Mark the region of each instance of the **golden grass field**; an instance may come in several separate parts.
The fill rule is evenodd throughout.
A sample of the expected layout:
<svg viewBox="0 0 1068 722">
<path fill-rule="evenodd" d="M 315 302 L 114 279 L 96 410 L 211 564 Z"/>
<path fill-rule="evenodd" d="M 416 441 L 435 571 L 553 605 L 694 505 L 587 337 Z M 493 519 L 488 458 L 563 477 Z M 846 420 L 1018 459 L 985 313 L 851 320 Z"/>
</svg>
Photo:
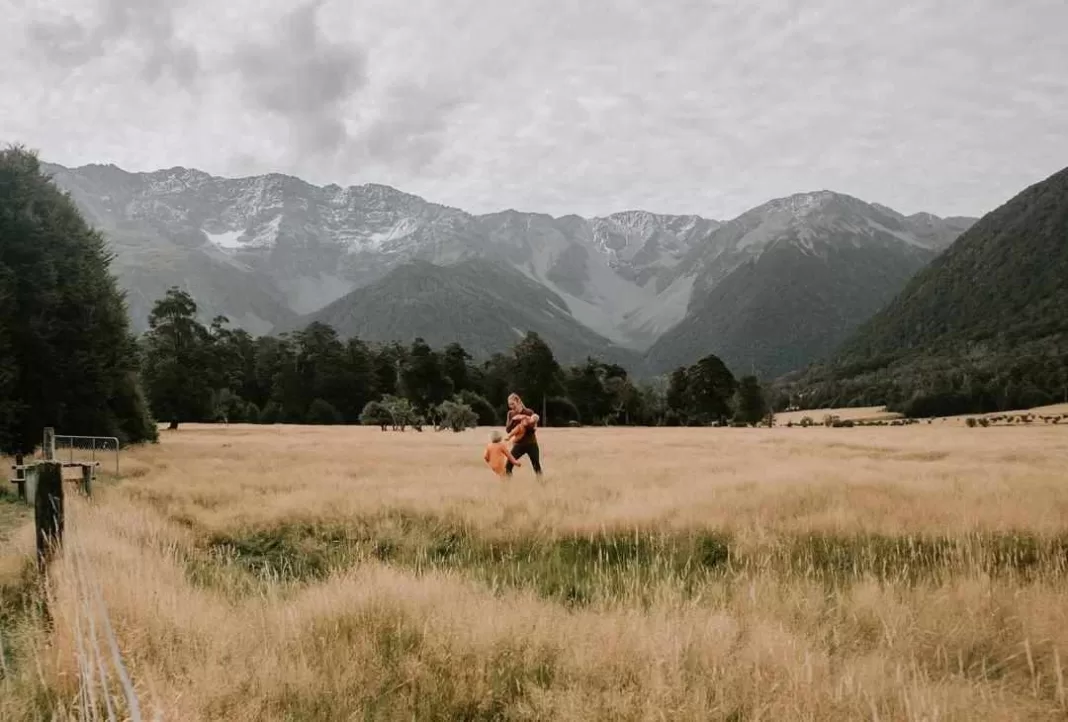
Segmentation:
<svg viewBox="0 0 1068 722">
<path fill-rule="evenodd" d="M 540 433 L 546 476 L 540 485 L 526 465 L 504 484 L 485 469 L 480 456 L 489 431 L 400 433 L 350 427 L 195 427 L 163 433 L 161 443 L 124 454 L 122 480 L 98 485 L 92 505 L 68 495 L 67 541 L 84 547 L 104 587 L 106 602 L 148 720 L 157 711 L 167 720 L 1062 720 L 1068 718 L 1068 425 L 988 428 L 923 424 L 905 427 L 730 429 L 544 429 Z M 0 569 L 4 663 L 0 719 L 48 719 L 51 707 L 72 705 L 77 693 L 75 614 L 79 602 L 67 549 L 51 571 L 53 631 L 24 602 L 34 533 L 25 518 L 5 543 Z"/>
</svg>

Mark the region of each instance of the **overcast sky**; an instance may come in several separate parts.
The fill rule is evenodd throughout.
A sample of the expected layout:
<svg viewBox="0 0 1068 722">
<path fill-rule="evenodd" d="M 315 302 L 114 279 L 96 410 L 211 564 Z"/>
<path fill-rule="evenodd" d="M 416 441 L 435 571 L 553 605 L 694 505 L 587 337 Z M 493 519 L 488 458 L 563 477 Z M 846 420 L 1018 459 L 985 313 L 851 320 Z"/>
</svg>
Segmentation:
<svg viewBox="0 0 1068 722">
<path fill-rule="evenodd" d="M 1064 0 L 884 1 L 880 0 L 325 0 L 301 6 L 270 0 L 0 0 L 0 142 L 20 142 L 67 166 L 110 161 L 131 171 L 187 165 L 225 176 L 285 171 L 319 184 L 380 182 L 477 213 L 506 208 L 591 215 L 632 208 L 729 218 L 774 197 L 824 188 L 844 192 L 907 212 L 980 215 L 1068 164 L 1068 3 Z"/>
</svg>

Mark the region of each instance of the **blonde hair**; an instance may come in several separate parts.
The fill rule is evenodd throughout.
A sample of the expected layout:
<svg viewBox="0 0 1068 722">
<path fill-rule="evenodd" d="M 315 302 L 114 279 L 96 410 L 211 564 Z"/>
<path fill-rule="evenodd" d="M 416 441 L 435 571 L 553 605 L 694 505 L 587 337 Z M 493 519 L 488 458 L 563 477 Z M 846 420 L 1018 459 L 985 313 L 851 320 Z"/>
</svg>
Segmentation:
<svg viewBox="0 0 1068 722">
<path fill-rule="evenodd" d="M 512 392 L 508 397 L 508 401 L 517 401 L 521 406 L 523 403 L 521 397 L 516 393 Z"/>
<path fill-rule="evenodd" d="M 500 442 L 503 438 L 502 433 L 498 430 L 493 430 L 490 437 L 492 442 L 496 443 Z"/>
</svg>

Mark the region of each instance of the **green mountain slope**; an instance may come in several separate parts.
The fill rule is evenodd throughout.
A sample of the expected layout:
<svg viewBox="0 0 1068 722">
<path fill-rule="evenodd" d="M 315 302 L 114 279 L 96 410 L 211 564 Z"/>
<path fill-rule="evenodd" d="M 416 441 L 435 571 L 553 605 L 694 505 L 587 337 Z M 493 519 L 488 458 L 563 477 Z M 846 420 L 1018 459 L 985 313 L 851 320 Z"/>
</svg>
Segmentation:
<svg viewBox="0 0 1068 722">
<path fill-rule="evenodd" d="M 641 360 L 637 353 L 618 347 L 579 323 L 571 316 L 564 301 L 540 284 L 512 269 L 482 258 L 470 258 L 455 265 L 438 266 L 421 260 L 404 264 L 372 284 L 357 289 L 317 312 L 301 319 L 291 327 L 302 327 L 313 321 L 328 323 L 344 337 L 357 336 L 368 341 L 383 342 L 394 341 L 409 342 L 419 336 L 436 348 L 457 341 L 477 358 L 485 358 L 496 352 L 506 352 L 530 330 L 539 333 L 552 348 L 558 360 L 567 363 L 577 362 L 590 355 L 621 364 L 634 371 L 640 370 Z"/>
<path fill-rule="evenodd" d="M 933 405 L 924 399 L 941 399 L 958 412 L 1036 405 L 1063 398 L 1068 388 L 1068 172 L 1067 168 L 1030 187 L 976 223 L 945 252 L 911 280 L 899 296 L 847 341 L 828 368 L 814 369 L 786 382 L 795 393 L 805 393 L 812 403 L 877 403 Z"/>
<path fill-rule="evenodd" d="M 869 357 L 921 348 L 955 347 L 981 342 L 997 346 L 1036 339 L 1068 330 L 1068 168 L 1028 189 L 983 218 L 907 285 L 900 295 L 842 348 L 842 357 Z"/>
<path fill-rule="evenodd" d="M 737 373 L 756 373 L 773 377 L 801 367 L 834 351 L 854 330 L 892 299 L 905 283 L 935 255 L 934 251 L 878 237 L 866 239 L 863 245 L 852 243 L 845 232 L 839 238 L 824 236 L 824 246 L 813 253 L 791 236 L 783 237 L 755 259 L 742 264 L 701 298 L 695 299 L 685 319 L 661 337 L 647 355 L 650 368 L 663 372 L 713 352 Z"/>
</svg>

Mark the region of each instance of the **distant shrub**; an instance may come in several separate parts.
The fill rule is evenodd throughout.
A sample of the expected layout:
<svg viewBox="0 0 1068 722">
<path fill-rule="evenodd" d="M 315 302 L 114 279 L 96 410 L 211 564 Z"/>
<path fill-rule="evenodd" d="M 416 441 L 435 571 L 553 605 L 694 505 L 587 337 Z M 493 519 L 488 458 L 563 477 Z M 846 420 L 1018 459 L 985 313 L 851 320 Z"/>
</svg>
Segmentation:
<svg viewBox="0 0 1068 722">
<path fill-rule="evenodd" d="M 799 422 L 801 427 L 810 427 L 815 424 L 814 420 L 808 416 L 804 416 Z"/>
<path fill-rule="evenodd" d="M 394 430 L 404 431 L 406 427 L 410 425 L 418 431 L 422 431 L 422 424 L 426 423 L 417 414 L 411 403 L 407 398 L 391 395 L 386 395 L 381 399 L 380 403 L 390 417 L 389 423 Z"/>
<path fill-rule="evenodd" d="M 478 425 L 487 426 L 495 426 L 501 423 L 500 415 L 498 413 L 487 399 L 472 391 L 466 390 L 461 392 L 457 395 L 455 400 L 459 403 L 465 404 L 473 410 L 477 417 L 478 421 Z"/>
<path fill-rule="evenodd" d="M 459 432 L 478 426 L 479 417 L 472 408 L 466 404 L 453 401 L 445 401 L 437 407 L 435 411 L 438 419 L 439 428 L 448 428 L 455 432 Z"/>
<path fill-rule="evenodd" d="M 973 428 L 977 426 L 978 424 L 977 420 L 974 418 L 969 418 L 966 420 L 966 424 L 969 428 Z"/>
<path fill-rule="evenodd" d="M 990 425 L 990 421 L 986 418 L 984 417 L 979 420 L 979 424 L 984 428 L 989 426 Z"/>
<path fill-rule="evenodd" d="M 373 426 L 376 425 L 380 426 L 382 431 L 386 431 L 393 421 L 392 415 L 385 405 L 377 401 L 371 401 L 365 405 L 361 413 L 360 420 L 363 425 Z"/>
</svg>

